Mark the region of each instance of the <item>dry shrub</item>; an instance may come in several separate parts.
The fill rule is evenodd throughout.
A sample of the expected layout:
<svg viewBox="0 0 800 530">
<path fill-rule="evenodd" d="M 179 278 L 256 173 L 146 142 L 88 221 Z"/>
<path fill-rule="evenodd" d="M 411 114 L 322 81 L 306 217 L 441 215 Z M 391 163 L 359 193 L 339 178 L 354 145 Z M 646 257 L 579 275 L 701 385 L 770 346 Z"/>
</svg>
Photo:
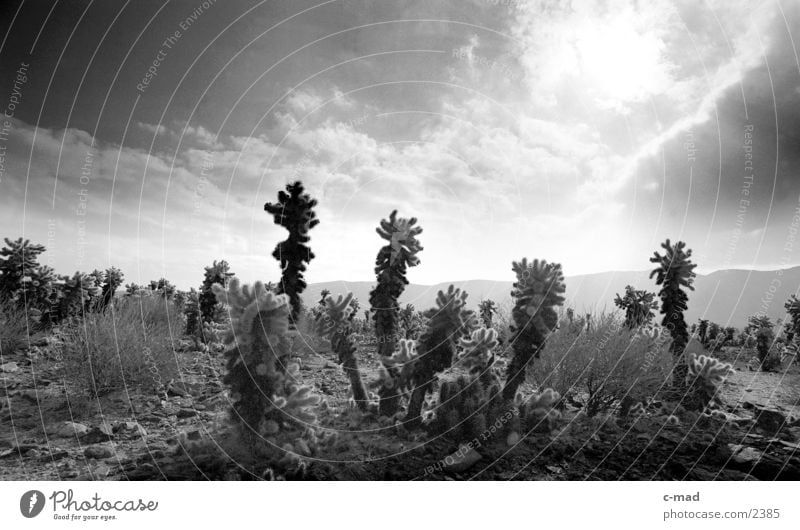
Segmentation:
<svg viewBox="0 0 800 530">
<path fill-rule="evenodd" d="M 12 354 L 27 343 L 29 331 L 25 316 L 24 310 L 9 302 L 4 302 L 0 304 L 0 355 L 8 355 Z"/>
<path fill-rule="evenodd" d="M 139 386 L 156 390 L 175 376 L 178 370 L 175 353 L 181 321 L 179 310 L 170 302 L 162 297 L 144 295 L 120 298 L 102 312 L 86 314 L 83 319 L 73 321 L 62 329 L 61 367 L 66 386 L 74 393 L 78 392 L 95 397 L 129 386 Z"/>
<path fill-rule="evenodd" d="M 643 328 L 632 330 L 625 327 L 623 319 L 618 314 L 602 314 L 593 318 L 591 328 L 581 325 L 570 326 L 568 322 L 562 322 L 562 326 L 549 337 L 540 358 L 534 361 L 531 372 L 531 379 L 540 389 L 551 388 L 561 394 L 563 400 L 581 406 L 590 417 L 623 404 L 623 409 L 635 402 L 646 400 L 654 396 L 659 389 L 668 385 L 672 367 L 672 362 L 668 349 L 669 345 L 668 336 L 651 331 L 658 328 Z"/>
</svg>

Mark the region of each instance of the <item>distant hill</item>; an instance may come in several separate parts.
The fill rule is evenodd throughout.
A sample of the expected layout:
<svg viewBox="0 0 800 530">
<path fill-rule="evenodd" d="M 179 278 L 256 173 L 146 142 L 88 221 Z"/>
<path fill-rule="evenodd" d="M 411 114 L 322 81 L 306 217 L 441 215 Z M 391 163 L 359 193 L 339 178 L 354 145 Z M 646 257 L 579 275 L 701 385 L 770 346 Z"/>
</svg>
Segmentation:
<svg viewBox="0 0 800 530">
<path fill-rule="evenodd" d="M 697 276 L 694 283 L 695 291 L 690 292 L 687 320 L 691 323 L 702 317 L 724 325 L 731 325 L 741 328 L 749 316 L 761 310 L 774 319 L 785 317 L 784 302 L 792 294 L 800 292 L 800 266 L 776 271 L 724 270 Z M 615 309 L 613 301 L 616 293 L 622 293 L 628 283 L 640 289 L 657 290 L 654 281 L 648 278 L 649 271 L 616 271 L 566 277 L 567 291 L 567 306 L 574 308 L 578 314 L 587 312 L 610 311 Z M 401 298 L 401 304 L 412 303 L 418 309 L 422 310 L 433 306 L 437 292 L 448 287 L 451 283 L 469 292 L 469 304 L 474 308 L 480 300 L 490 298 L 503 307 L 510 308 L 512 281 L 468 280 L 428 285 L 409 284 Z M 335 281 L 310 284 L 303 298 L 307 304 L 315 304 L 324 288 L 335 295 L 350 292 L 359 300 L 362 310 L 368 308 L 369 293 L 375 282 L 355 282 Z"/>
</svg>

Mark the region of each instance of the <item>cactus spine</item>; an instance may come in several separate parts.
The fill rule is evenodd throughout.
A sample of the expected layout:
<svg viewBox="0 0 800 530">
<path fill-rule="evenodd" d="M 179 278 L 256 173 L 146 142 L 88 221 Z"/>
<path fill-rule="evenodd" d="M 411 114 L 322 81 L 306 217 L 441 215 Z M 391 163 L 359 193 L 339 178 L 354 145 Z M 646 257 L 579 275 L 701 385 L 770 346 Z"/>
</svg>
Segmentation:
<svg viewBox="0 0 800 530">
<path fill-rule="evenodd" d="M 313 199 L 306 192 L 300 181 L 285 186 L 288 193 L 281 190 L 278 194 L 278 202 L 264 204 L 265 211 L 274 216 L 274 222 L 288 230 L 289 236 L 286 240 L 278 243 L 272 254 L 275 259 L 279 261 L 282 272 L 281 280 L 278 286 L 278 294 L 287 294 L 291 305 L 290 313 L 292 326 L 296 324 L 302 309 L 302 302 L 300 296 L 307 286 L 303 276 L 306 269 L 306 263 L 310 262 L 315 256 L 307 244 L 310 240 L 309 231 L 316 226 L 319 222 L 314 211 L 317 201 Z"/>
<path fill-rule="evenodd" d="M 336 302 L 329 296 L 324 299 L 324 315 L 317 322 L 318 332 L 330 340 L 333 351 L 337 353 L 340 362 L 350 381 L 355 403 L 362 411 L 367 411 L 369 403 L 367 393 L 360 372 L 355 354 L 357 347 L 353 338 L 352 317 L 355 312 L 353 295 L 349 292 L 346 297 L 339 296 Z"/>
<path fill-rule="evenodd" d="M 514 400 L 519 386 L 524 379 L 527 366 L 532 358 L 538 357 L 548 335 L 557 325 L 558 317 L 555 307 L 563 304 L 565 288 L 563 272 L 560 264 L 536 260 L 530 263 L 524 258 L 519 262 L 513 262 L 512 269 L 515 273 L 517 281 L 513 285 L 512 296 L 516 302 L 511 314 L 515 324 L 511 325 L 513 357 L 508 366 L 505 386 L 503 390 L 503 397 L 507 400 Z"/>
<path fill-rule="evenodd" d="M 658 266 L 651 272 L 650 277 L 656 276 L 656 284 L 662 286 L 659 295 L 661 299 L 661 311 L 664 316 L 661 324 L 669 330 L 673 340 L 670 346 L 675 365 L 673 382 L 676 388 L 681 389 L 685 387 L 688 371 L 684 353 L 689 338 L 687 327 L 683 314 L 687 310 L 688 296 L 683 289 L 694 290 L 692 285 L 695 274 L 693 270 L 696 266 L 690 259 L 692 251 L 690 249 L 684 250 L 685 243 L 680 241 L 672 245 L 668 239 L 661 245 L 665 252 L 662 256 L 656 251 L 650 261 Z"/>
<path fill-rule="evenodd" d="M 398 340 L 399 298 L 408 282 L 406 276 L 407 268 L 419 265 L 418 253 L 423 249 L 416 237 L 423 231 L 421 227 L 416 226 L 417 218 L 398 218 L 396 210 L 391 212 L 388 220 L 382 220 L 376 230 L 380 237 L 388 242 L 377 254 L 375 271 L 378 283 L 370 293 L 370 301 L 378 347 L 378 353 L 383 361 L 387 360 L 393 353 Z M 392 416 L 398 411 L 400 394 L 396 386 L 386 386 L 379 389 L 380 402 L 379 407 L 381 415 Z"/>
</svg>

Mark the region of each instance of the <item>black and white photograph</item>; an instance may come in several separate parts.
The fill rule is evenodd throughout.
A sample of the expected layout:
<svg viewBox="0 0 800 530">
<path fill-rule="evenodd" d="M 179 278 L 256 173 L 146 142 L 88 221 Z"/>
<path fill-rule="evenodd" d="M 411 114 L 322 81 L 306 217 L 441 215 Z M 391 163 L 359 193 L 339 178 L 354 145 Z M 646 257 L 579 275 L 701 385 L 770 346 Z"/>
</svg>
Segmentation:
<svg viewBox="0 0 800 530">
<path fill-rule="evenodd" d="M 501 502 L 501 492 L 481 485 L 508 481 L 522 526 L 532 510 L 612 524 L 614 515 L 579 513 L 569 496 L 605 495 L 608 510 L 648 503 L 613 488 L 651 497 L 653 507 L 640 526 L 708 524 L 798 528 L 788 484 L 800 476 L 800 0 L 779 0 L 5 0 L 0 5 L 0 472 L 3 526 L 192 524 L 236 504 L 237 483 L 251 482 L 250 498 L 291 495 L 298 510 L 325 513 L 297 496 L 343 495 L 338 502 L 358 505 L 356 490 L 375 495 L 363 517 L 400 525 L 415 509 L 387 507 L 450 494 L 466 511 Z M 168 519 L 169 501 L 191 512 L 190 488 L 218 496 L 220 505 Z M 705 505 L 722 496 L 733 488 L 749 500 Z M 328 513 L 332 521 L 357 517 L 343 508 Z M 289 511 L 269 524 L 290 524 Z M 319 482 L 344 484 L 315 490 Z"/>
</svg>

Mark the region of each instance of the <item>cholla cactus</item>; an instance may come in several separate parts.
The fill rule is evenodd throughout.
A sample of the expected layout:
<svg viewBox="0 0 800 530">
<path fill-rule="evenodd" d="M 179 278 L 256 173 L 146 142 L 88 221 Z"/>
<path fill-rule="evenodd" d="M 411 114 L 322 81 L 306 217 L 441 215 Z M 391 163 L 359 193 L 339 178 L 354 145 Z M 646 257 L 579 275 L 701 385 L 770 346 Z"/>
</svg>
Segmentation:
<svg viewBox="0 0 800 530">
<path fill-rule="evenodd" d="M 98 296 L 100 290 L 95 284 L 93 278 L 84 273 L 76 272 L 72 277 L 62 276 L 54 284 L 54 295 L 49 313 L 50 318 L 54 323 L 73 316 L 81 315 L 89 309 L 89 304 L 91 299 Z"/>
<path fill-rule="evenodd" d="M 481 320 L 486 328 L 492 328 L 493 324 L 493 318 L 497 311 L 497 306 L 495 302 L 489 299 L 485 300 L 481 300 L 478 307 Z"/>
<path fill-rule="evenodd" d="M 420 421 L 420 414 L 425 395 L 436 381 L 437 375 L 451 366 L 460 339 L 477 326 L 477 319 L 474 313 L 466 308 L 467 293 L 450 285 L 447 291 L 439 291 L 437 295 L 436 306 L 427 312 L 430 319 L 426 328 L 416 344 L 420 354 L 420 360 L 415 364 L 412 379 L 414 389 L 408 407 L 406 421 L 413 425 Z"/>
<path fill-rule="evenodd" d="M 339 296 L 335 302 L 332 297 L 327 297 L 322 301 L 324 314 L 317 321 L 317 331 L 330 340 L 333 351 L 337 353 L 340 362 L 351 383 L 354 401 L 360 409 L 366 411 L 369 403 L 367 393 L 360 372 L 355 354 L 357 347 L 353 338 L 352 317 L 355 312 L 353 293 L 348 293 L 345 297 Z"/>
<path fill-rule="evenodd" d="M 517 280 L 513 286 L 512 297 L 516 300 L 512 313 L 514 323 L 511 327 L 511 342 L 514 354 L 507 370 L 507 376 L 502 396 L 507 400 L 514 400 L 519 386 L 524 379 L 527 366 L 533 357 L 538 357 L 548 335 L 557 325 L 558 317 L 555 307 L 563 304 L 565 288 L 563 273 L 560 264 L 536 260 L 530 263 L 524 258 L 519 262 L 513 262 L 512 269 L 515 273 Z"/>
<path fill-rule="evenodd" d="M 302 183 L 298 181 L 285 187 L 288 193 L 281 190 L 278 194 L 278 202 L 264 204 L 265 211 L 274 216 L 274 223 L 284 227 L 289 233 L 289 237 L 284 241 L 278 243 L 272 254 L 275 259 L 279 261 L 282 272 L 281 280 L 278 286 L 278 293 L 284 293 L 288 295 L 291 306 L 292 327 L 296 323 L 302 310 L 302 303 L 300 295 L 305 289 L 307 285 L 303 276 L 307 265 L 315 256 L 307 244 L 310 240 L 309 231 L 319 224 L 314 208 L 318 202 L 306 194 Z"/>
<path fill-rule="evenodd" d="M 214 284 L 219 284 L 225 288 L 233 274 L 230 270 L 230 267 L 226 260 L 217 261 L 215 260 L 211 266 L 205 267 L 204 279 L 197 296 L 199 307 L 200 315 L 203 322 L 213 322 L 217 320 L 220 307 L 212 288 Z"/>
<path fill-rule="evenodd" d="M 183 312 L 186 319 L 186 334 L 196 339 L 200 333 L 200 312 L 198 292 L 193 287 L 186 295 L 186 299 L 184 305 Z"/>
<path fill-rule="evenodd" d="M 664 315 L 662 325 L 670 330 L 673 340 L 670 346 L 675 364 L 674 377 L 674 385 L 680 389 L 686 381 L 687 369 L 684 353 L 689 337 L 683 314 L 687 309 L 688 297 L 684 289 L 694 290 L 692 285 L 695 274 L 693 269 L 697 266 L 689 260 L 693 251 L 685 249 L 685 243 L 680 241 L 673 245 L 668 238 L 661 246 L 666 251 L 662 256 L 656 251 L 650 261 L 658 266 L 651 272 L 650 277 L 656 276 L 656 284 L 663 286 L 659 294 L 661 301 L 661 311 Z"/>
<path fill-rule="evenodd" d="M 417 351 L 416 341 L 408 339 L 399 339 L 397 350 L 390 356 L 382 358 L 378 379 L 373 382 L 371 386 L 378 389 L 378 395 L 382 403 L 386 403 L 392 400 L 398 400 L 410 388 L 415 366 L 419 359 Z M 381 415 L 387 415 L 385 408 L 381 410 Z"/>
<path fill-rule="evenodd" d="M 113 300 L 117 289 L 121 286 L 124 279 L 124 275 L 120 269 L 112 266 L 106 270 L 103 274 L 102 288 L 98 302 L 99 308 L 102 309 L 109 305 Z"/>
<path fill-rule="evenodd" d="M 657 303 L 655 299 L 655 294 L 644 290 L 636 290 L 632 285 L 627 285 L 625 289 L 625 294 L 622 298 L 618 293 L 614 301 L 615 305 L 625 312 L 625 325 L 630 329 L 634 329 L 650 322 L 654 316 L 653 310 L 657 309 Z"/>
<path fill-rule="evenodd" d="M 460 344 L 462 351 L 458 358 L 460 364 L 471 374 L 480 374 L 491 366 L 494 361 L 494 349 L 498 346 L 497 331 L 493 329 L 482 328 L 473 331 L 470 337 L 461 339 Z"/>
<path fill-rule="evenodd" d="M 688 364 L 687 384 L 688 388 L 685 401 L 688 408 L 698 410 L 704 410 L 708 407 L 719 404 L 718 392 L 727 378 L 735 372 L 731 364 L 724 363 L 715 358 L 704 355 L 692 358 Z"/>
<path fill-rule="evenodd" d="M 487 369 L 479 375 L 475 374 L 471 375 L 446 376 L 440 385 L 438 398 L 427 425 L 433 432 L 445 432 L 459 439 L 477 437 L 484 439 L 489 435 L 488 426 L 494 423 L 502 410 L 501 404 L 497 398 L 501 395 L 501 380 L 495 370 Z M 506 424 L 502 421 L 501 426 Z"/>
<path fill-rule="evenodd" d="M 229 306 L 231 319 L 230 328 L 223 341 L 226 346 L 227 373 L 223 380 L 230 387 L 233 404 L 233 415 L 245 426 L 253 431 L 267 435 L 276 434 L 275 427 L 280 431 L 309 426 L 313 416 L 308 409 L 319 401 L 319 397 L 311 395 L 309 388 L 298 385 L 299 368 L 294 364 L 289 364 L 290 346 L 288 339 L 289 325 L 289 312 L 288 297 L 268 292 L 260 281 L 252 287 L 247 286 L 241 287 L 237 279 L 233 279 L 227 289 L 216 283 L 213 288 L 219 301 Z"/>
<path fill-rule="evenodd" d="M 521 408 L 522 410 L 522 416 L 526 424 L 526 428 L 535 432 L 545 433 L 551 431 L 562 415 L 554 406 L 560 401 L 560 394 L 552 389 L 548 388 L 541 393 L 527 399 Z"/>
<path fill-rule="evenodd" d="M 416 226 L 417 218 L 399 218 L 396 210 L 391 212 L 388 220 L 381 220 L 380 225 L 376 230 L 379 236 L 388 243 L 380 249 L 377 256 L 375 269 L 377 284 L 370 294 L 371 310 L 375 327 L 375 334 L 378 341 L 378 355 L 383 358 L 391 357 L 399 338 L 399 298 L 408 283 L 406 276 L 407 269 L 419 264 L 418 253 L 423 249 L 416 237 L 423 231 L 421 227 Z M 381 398 L 379 407 L 381 415 L 392 416 L 398 411 L 400 394 L 390 392 Z"/>
</svg>

